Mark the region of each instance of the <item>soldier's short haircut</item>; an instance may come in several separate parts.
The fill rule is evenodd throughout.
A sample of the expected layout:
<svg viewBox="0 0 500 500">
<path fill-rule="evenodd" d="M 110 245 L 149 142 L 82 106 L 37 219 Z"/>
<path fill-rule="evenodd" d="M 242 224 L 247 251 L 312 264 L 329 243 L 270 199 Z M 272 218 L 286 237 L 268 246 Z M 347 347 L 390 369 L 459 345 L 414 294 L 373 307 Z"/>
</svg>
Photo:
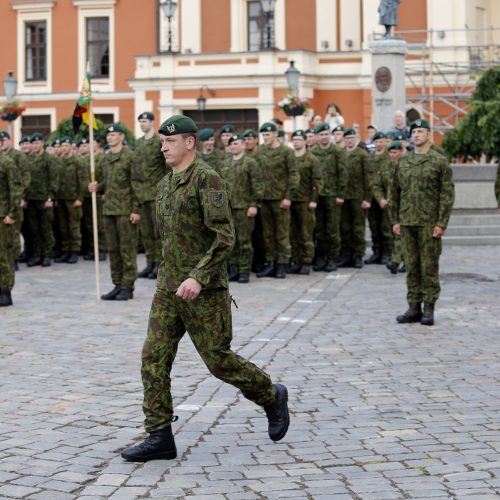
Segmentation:
<svg viewBox="0 0 500 500">
<path fill-rule="evenodd" d="M 198 138 L 196 133 L 192 133 L 191 132 L 187 133 L 184 133 L 180 134 L 184 140 L 185 140 L 190 137 L 192 137 L 194 140 L 195 146 L 196 146 L 198 142 Z"/>
</svg>

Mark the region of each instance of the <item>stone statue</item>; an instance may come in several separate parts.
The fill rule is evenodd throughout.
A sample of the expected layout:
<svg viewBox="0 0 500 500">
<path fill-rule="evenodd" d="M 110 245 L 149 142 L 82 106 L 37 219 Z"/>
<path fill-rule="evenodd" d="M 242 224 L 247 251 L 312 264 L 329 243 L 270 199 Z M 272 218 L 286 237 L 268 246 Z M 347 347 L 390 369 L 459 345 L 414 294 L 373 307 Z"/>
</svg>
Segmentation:
<svg viewBox="0 0 500 500">
<path fill-rule="evenodd" d="M 397 9 L 399 4 L 401 0 L 380 0 L 378 11 L 380 15 L 379 24 L 385 26 L 386 31 L 383 38 L 390 38 L 392 26 L 398 26 L 398 16 Z"/>
</svg>

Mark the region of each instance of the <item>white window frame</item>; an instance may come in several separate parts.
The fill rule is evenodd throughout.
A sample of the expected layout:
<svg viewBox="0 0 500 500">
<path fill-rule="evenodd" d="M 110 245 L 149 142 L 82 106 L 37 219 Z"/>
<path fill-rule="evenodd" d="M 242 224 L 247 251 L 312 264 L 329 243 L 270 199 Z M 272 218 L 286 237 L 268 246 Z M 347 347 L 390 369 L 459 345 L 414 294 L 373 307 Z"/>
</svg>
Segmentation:
<svg viewBox="0 0 500 500">
<path fill-rule="evenodd" d="M 93 105 L 92 109 L 94 115 L 99 114 L 112 114 L 113 116 L 113 123 L 117 123 L 119 121 L 120 113 L 120 108 L 117 106 L 110 107 L 102 106 L 103 107 Z"/>
<path fill-rule="evenodd" d="M 40 3 L 33 2 L 21 4 L 13 4 L 12 8 L 17 11 L 17 42 L 18 94 L 48 93 L 52 93 L 52 9 L 54 5 L 54 0 Z M 46 80 L 42 81 L 26 81 L 26 52 L 25 35 L 26 23 L 40 21 L 46 22 Z"/>
<path fill-rule="evenodd" d="M 51 132 L 55 130 L 57 126 L 57 115 L 56 108 L 33 108 L 29 107 L 23 112 L 23 116 L 35 116 L 50 115 L 50 124 Z M 22 119 L 18 119 L 14 121 L 14 136 L 16 145 L 21 136 L 21 125 Z"/>
</svg>

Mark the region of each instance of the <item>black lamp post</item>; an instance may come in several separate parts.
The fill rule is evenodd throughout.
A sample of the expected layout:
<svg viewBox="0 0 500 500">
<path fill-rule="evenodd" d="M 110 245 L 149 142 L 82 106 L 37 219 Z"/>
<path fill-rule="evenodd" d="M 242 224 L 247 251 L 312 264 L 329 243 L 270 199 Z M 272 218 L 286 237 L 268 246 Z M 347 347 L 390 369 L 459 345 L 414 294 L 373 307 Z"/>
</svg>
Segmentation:
<svg viewBox="0 0 500 500">
<path fill-rule="evenodd" d="M 273 35 L 272 30 L 271 21 L 274 16 L 274 13 L 276 0 L 261 0 L 261 8 L 265 15 L 266 21 L 266 39 L 265 48 L 270 49 L 274 48 Z"/>
<path fill-rule="evenodd" d="M 160 5 L 166 18 L 168 19 L 168 48 L 167 52 L 172 53 L 172 35 L 171 22 L 177 8 L 177 2 L 170 0 L 160 0 Z"/>
<path fill-rule="evenodd" d="M 211 90 L 207 85 L 203 85 L 200 89 L 200 94 L 198 98 L 196 99 L 197 103 L 197 107 L 200 112 L 204 112 L 206 108 L 206 103 L 207 99 L 204 95 L 204 89 L 208 92 L 211 97 L 215 96 L 215 91 Z"/>
<path fill-rule="evenodd" d="M 7 100 L 8 105 L 12 102 L 17 92 L 17 80 L 14 76 L 12 71 L 8 71 L 7 76 L 3 79 L 4 94 Z M 11 138 L 12 136 L 12 120 L 8 119 L 8 132 Z"/>
<path fill-rule="evenodd" d="M 295 67 L 295 61 L 290 60 L 290 65 L 285 72 L 285 76 L 286 78 L 288 87 L 292 94 L 293 95 L 297 95 L 299 86 L 300 71 Z"/>
</svg>

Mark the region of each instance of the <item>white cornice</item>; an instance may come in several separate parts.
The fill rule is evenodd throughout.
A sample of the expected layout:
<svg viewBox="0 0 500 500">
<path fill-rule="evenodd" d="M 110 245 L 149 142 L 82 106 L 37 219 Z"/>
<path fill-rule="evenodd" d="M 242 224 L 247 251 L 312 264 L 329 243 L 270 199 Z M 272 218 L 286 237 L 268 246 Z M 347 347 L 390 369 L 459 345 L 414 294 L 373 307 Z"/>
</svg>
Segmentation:
<svg viewBox="0 0 500 500">
<path fill-rule="evenodd" d="M 115 5 L 117 0 L 73 0 L 73 5 L 77 7 L 84 8 L 107 8 L 111 7 Z"/>
<path fill-rule="evenodd" d="M 15 10 L 23 12 L 34 12 L 47 11 L 53 8 L 55 4 L 55 0 L 49 0 L 41 2 L 30 1 L 19 3 L 14 3 L 10 5 Z"/>
</svg>

